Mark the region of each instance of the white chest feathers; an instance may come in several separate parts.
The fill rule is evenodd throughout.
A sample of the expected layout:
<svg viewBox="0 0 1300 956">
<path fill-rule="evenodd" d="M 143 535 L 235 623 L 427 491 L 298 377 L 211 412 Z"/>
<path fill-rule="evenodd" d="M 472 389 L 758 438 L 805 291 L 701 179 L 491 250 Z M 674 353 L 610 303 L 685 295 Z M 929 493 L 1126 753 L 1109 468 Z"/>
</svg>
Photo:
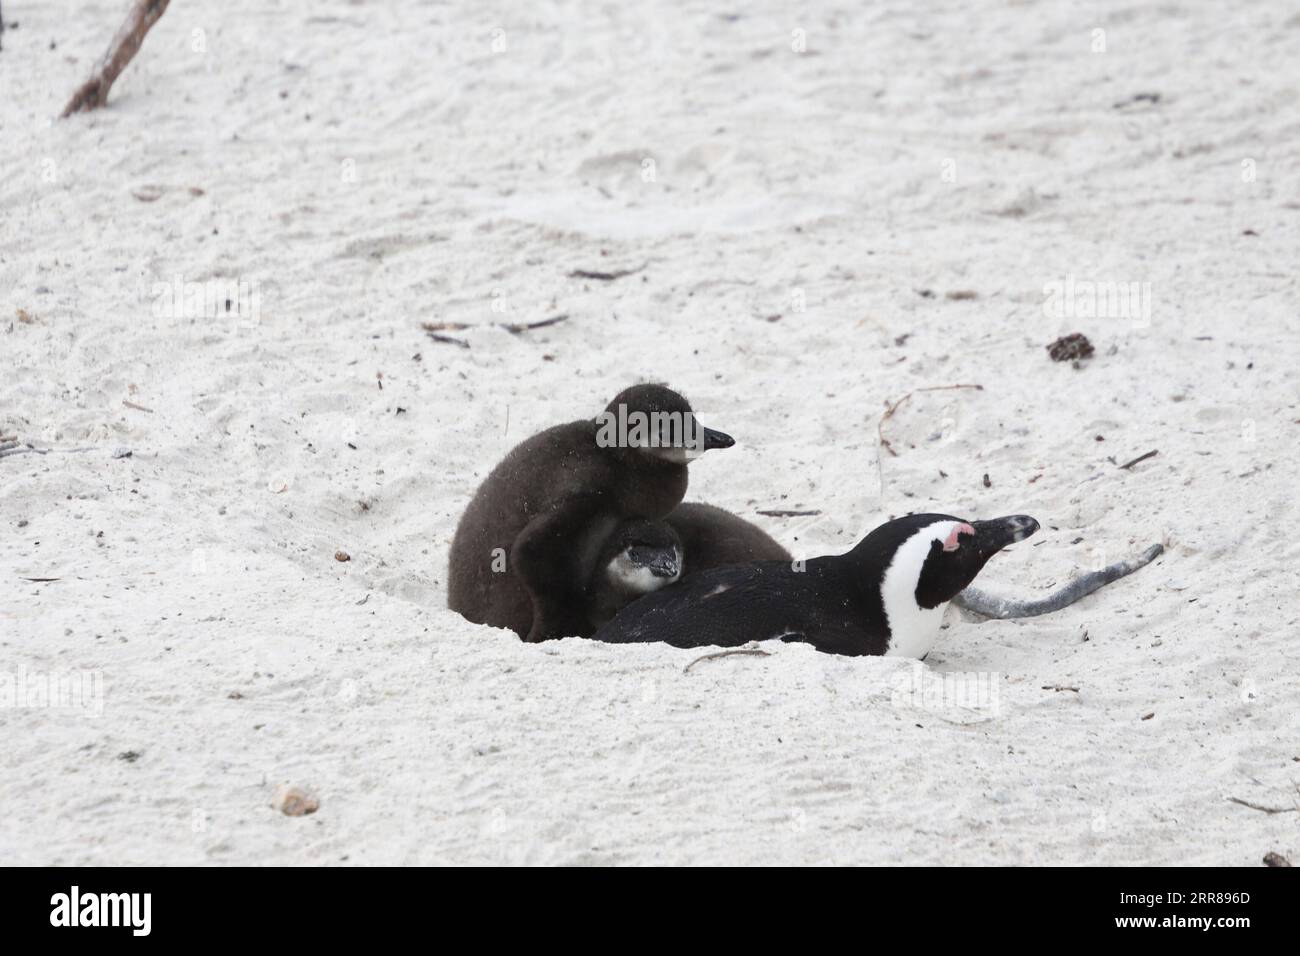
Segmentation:
<svg viewBox="0 0 1300 956">
<path fill-rule="evenodd" d="M 890 639 L 885 655 L 920 659 L 930 652 L 938 635 L 947 603 L 928 609 L 917 604 L 915 595 L 924 564 L 935 541 L 943 542 L 959 522 L 938 522 L 919 530 L 899 547 L 885 573 L 881 584 L 882 602 L 890 630 Z"/>
</svg>

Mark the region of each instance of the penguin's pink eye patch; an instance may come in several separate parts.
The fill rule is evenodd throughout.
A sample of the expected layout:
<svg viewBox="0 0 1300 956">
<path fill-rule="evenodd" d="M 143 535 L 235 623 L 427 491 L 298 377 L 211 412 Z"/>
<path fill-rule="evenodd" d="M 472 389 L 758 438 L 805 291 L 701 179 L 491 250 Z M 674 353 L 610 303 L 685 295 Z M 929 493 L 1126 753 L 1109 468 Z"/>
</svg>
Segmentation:
<svg viewBox="0 0 1300 956">
<path fill-rule="evenodd" d="M 961 523 L 955 526 L 943 543 L 942 550 L 948 552 L 957 550 L 960 544 L 959 539 L 959 534 L 968 534 L 973 536 L 975 532 L 974 528 L 968 523 Z"/>
</svg>

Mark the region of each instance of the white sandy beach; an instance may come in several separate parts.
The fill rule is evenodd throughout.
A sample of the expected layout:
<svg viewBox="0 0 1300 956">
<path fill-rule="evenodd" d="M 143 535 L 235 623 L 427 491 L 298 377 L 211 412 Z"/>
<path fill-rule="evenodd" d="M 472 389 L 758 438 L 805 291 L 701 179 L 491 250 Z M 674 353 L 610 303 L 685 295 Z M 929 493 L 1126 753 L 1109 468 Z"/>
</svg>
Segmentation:
<svg viewBox="0 0 1300 956">
<path fill-rule="evenodd" d="M 0 79 L 0 433 L 41 449 L 0 459 L 0 862 L 12 864 L 1258 864 L 1268 850 L 1300 861 L 1300 813 L 1257 810 L 1300 807 L 1300 616 L 1296 491 L 1300 420 L 1300 113 L 1300 16 L 1291 4 L 996 2 L 856 5 L 489 3 L 197 0 L 173 3 L 99 112 L 56 119 L 119 25 L 125 2 L 6 2 Z M 979 623 L 955 611 L 927 663 L 829 657 L 797 644 L 697 663 L 695 651 L 566 640 L 533 646 L 445 609 L 446 555 L 457 518 L 483 476 L 513 444 L 546 425 L 595 414 L 625 384 L 666 380 L 738 443 L 693 465 L 689 496 L 737 511 L 804 556 L 846 549 L 879 521 L 912 511 L 1038 517 L 1042 532 L 992 560 L 976 584 L 999 594 L 1041 595 L 1079 572 L 1165 542 L 1158 562 L 1057 615 Z M 1048 359 L 1046 344 L 1077 330 L 1097 347 L 1080 369 Z M 283 781 L 316 795 L 319 812 L 289 818 L 269 806 Z M 1137 293 L 1126 318 L 1106 298 L 1097 316 L 1088 282 Z M 887 404 L 918 388 L 982 385 L 916 394 L 877 430 Z M 498 326 L 563 316 L 562 322 L 514 335 Z M 571 277 L 573 271 L 636 271 L 611 281 Z M 811 518 L 764 518 L 764 510 L 820 511 Z"/>
</svg>

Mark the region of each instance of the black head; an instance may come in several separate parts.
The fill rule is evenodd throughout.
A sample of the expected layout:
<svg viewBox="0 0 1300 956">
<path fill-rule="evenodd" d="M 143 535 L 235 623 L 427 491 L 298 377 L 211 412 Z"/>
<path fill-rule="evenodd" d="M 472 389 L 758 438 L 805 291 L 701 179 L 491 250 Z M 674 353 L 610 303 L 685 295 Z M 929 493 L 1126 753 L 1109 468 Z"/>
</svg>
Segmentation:
<svg viewBox="0 0 1300 956">
<path fill-rule="evenodd" d="M 661 383 L 646 383 L 629 387 L 617 394 L 607 406 L 606 411 L 617 413 L 620 406 L 624 406 L 629 412 L 633 411 L 646 413 L 663 412 L 683 414 L 690 414 L 692 410 L 688 401 L 679 393 Z"/>
<path fill-rule="evenodd" d="M 603 447 L 634 448 L 636 454 L 673 462 L 687 462 L 709 450 L 731 447 L 735 440 L 723 433 L 703 426 L 696 418 L 690 405 L 682 395 L 662 384 L 642 384 L 625 389 L 616 396 L 597 419 L 597 443 Z"/>
<path fill-rule="evenodd" d="M 943 514 L 919 514 L 894 520 L 874 530 L 850 554 L 861 560 L 871 561 L 888 588 L 907 589 L 920 609 L 931 609 L 950 600 L 971 583 L 993 555 L 1008 545 L 1026 539 L 1039 529 L 1038 521 L 1028 516 L 1018 515 L 973 522 Z"/>
<path fill-rule="evenodd" d="M 640 595 L 656 590 L 678 580 L 683 572 L 683 551 L 680 539 L 672 527 L 662 522 L 635 519 L 622 522 L 609 537 L 602 548 L 597 563 L 597 574 L 603 576 L 604 585 L 615 588 L 618 592 Z"/>
</svg>

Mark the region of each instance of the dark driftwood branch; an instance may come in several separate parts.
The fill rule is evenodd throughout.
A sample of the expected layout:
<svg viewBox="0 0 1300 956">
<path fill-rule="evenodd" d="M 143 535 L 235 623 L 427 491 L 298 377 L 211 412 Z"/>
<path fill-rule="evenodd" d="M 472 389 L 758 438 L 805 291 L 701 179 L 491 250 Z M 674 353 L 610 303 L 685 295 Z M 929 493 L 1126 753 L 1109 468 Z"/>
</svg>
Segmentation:
<svg viewBox="0 0 1300 956">
<path fill-rule="evenodd" d="M 1115 563 L 1098 571 L 1084 574 L 1045 598 L 1025 600 L 1015 600 L 992 595 L 970 586 L 959 593 L 951 603 L 983 616 L 998 619 L 1024 618 L 1055 612 L 1074 603 L 1104 586 L 1145 566 L 1163 553 L 1163 544 L 1154 544 L 1137 557 Z"/>
<path fill-rule="evenodd" d="M 146 34 L 160 18 L 171 0 L 135 0 L 127 17 L 89 79 L 75 92 L 62 113 L 63 119 L 76 112 L 96 109 L 105 105 L 112 85 L 138 51 Z"/>
</svg>

